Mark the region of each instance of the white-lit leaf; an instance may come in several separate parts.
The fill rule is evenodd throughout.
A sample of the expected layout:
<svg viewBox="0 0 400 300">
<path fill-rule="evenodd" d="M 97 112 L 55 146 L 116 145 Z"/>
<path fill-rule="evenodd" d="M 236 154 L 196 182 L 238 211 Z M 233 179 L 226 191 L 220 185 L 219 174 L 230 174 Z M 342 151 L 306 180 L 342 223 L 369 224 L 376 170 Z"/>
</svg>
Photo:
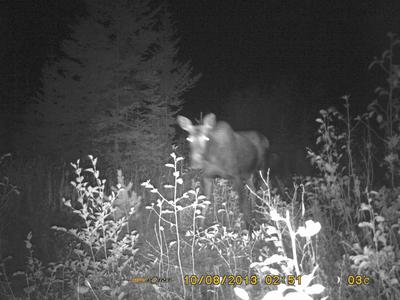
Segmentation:
<svg viewBox="0 0 400 300">
<path fill-rule="evenodd" d="M 125 281 L 122 281 L 121 286 L 126 286 L 131 283 L 127 280 L 123 280 Z"/>
<path fill-rule="evenodd" d="M 244 289 L 239 287 L 235 287 L 234 290 L 235 293 L 237 297 L 238 297 L 243 300 L 248 300 L 250 299 L 248 294 Z"/>
<path fill-rule="evenodd" d="M 266 294 L 265 295 L 262 299 L 263 300 L 283 300 L 285 299 L 280 291 L 276 290 L 275 291 L 271 291 Z"/>
<path fill-rule="evenodd" d="M 279 215 L 275 209 L 271 209 L 270 214 L 271 219 L 274 221 L 278 221 L 282 219 Z"/>
<path fill-rule="evenodd" d="M 363 211 L 369 211 L 371 207 L 371 206 L 365 203 L 361 203 L 361 205 L 360 209 Z"/>
<path fill-rule="evenodd" d="M 311 220 L 307 220 L 305 223 L 306 226 L 304 228 L 303 226 L 299 227 L 297 232 L 300 236 L 305 237 L 310 237 L 317 234 L 321 229 L 321 225 L 319 222 L 315 222 Z"/>
<path fill-rule="evenodd" d="M 373 225 L 371 223 L 367 222 L 361 222 L 357 225 L 361 228 L 367 227 L 373 229 Z"/>
<path fill-rule="evenodd" d="M 306 287 L 305 292 L 310 295 L 321 294 L 325 289 L 325 287 L 323 285 L 319 284 L 313 284 L 312 286 Z"/>
<path fill-rule="evenodd" d="M 313 298 L 306 294 L 302 292 L 293 292 L 286 294 L 284 299 L 287 300 L 313 300 Z"/>
</svg>

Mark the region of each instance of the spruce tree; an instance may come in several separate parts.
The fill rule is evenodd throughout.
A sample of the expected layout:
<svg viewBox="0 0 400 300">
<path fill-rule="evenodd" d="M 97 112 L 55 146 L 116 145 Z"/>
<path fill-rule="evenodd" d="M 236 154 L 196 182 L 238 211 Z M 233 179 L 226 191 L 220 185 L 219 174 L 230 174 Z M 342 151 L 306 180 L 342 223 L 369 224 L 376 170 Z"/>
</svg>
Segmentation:
<svg viewBox="0 0 400 300">
<path fill-rule="evenodd" d="M 181 107 L 183 93 L 193 86 L 200 76 L 193 76 L 190 62 L 179 62 L 178 57 L 178 38 L 167 9 L 164 5 L 151 9 L 148 0 L 134 1 L 87 1 L 88 16 L 73 28 L 71 38 L 65 41 L 62 46 L 63 57 L 49 61 L 44 69 L 42 78 L 43 88 L 36 100 L 37 104 L 33 107 L 35 126 L 32 126 L 32 143 L 40 153 L 69 160 L 91 153 L 100 156 L 114 167 L 123 167 L 128 174 L 138 180 L 156 176 L 158 171 L 168 155 L 174 131 L 175 114 Z"/>
</svg>

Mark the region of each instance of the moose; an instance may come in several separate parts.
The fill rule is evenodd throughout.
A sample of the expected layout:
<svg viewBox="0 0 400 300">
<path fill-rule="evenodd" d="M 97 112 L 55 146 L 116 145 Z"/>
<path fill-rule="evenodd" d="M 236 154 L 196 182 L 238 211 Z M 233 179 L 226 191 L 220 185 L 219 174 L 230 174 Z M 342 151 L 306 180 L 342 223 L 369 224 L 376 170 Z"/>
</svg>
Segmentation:
<svg viewBox="0 0 400 300">
<path fill-rule="evenodd" d="M 193 125 L 189 119 L 183 116 L 178 116 L 177 121 L 180 127 L 189 133 L 188 140 L 190 144 L 190 160 L 192 169 L 200 169 L 202 173 L 204 193 L 211 202 L 212 200 L 212 187 L 213 179 L 217 177 L 227 179 L 232 181 L 234 190 L 237 192 L 239 201 L 239 208 L 244 217 L 247 229 L 251 238 L 252 226 L 252 198 L 248 199 L 246 195 L 245 183 L 254 189 L 253 178 L 253 174 L 264 167 L 264 158 L 270 145 L 269 141 L 265 136 L 258 132 L 254 131 L 234 131 L 230 125 L 223 121 L 216 122 L 216 116 L 211 113 L 204 117 L 202 124 L 198 125 Z M 204 216 L 207 210 L 207 206 L 203 211 Z"/>
</svg>

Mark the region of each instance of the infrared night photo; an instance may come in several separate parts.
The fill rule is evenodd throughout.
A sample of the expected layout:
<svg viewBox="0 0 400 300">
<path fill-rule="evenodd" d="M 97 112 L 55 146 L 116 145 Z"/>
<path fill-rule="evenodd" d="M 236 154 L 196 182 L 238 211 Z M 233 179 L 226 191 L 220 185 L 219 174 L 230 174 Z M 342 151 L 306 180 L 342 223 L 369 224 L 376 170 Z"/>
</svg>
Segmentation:
<svg viewBox="0 0 400 300">
<path fill-rule="evenodd" d="M 1 0 L 0 5 L 0 119 L 0 299 L 25 300 L 97 299 L 192 300 L 400 300 L 400 1 L 247 0 Z"/>
</svg>

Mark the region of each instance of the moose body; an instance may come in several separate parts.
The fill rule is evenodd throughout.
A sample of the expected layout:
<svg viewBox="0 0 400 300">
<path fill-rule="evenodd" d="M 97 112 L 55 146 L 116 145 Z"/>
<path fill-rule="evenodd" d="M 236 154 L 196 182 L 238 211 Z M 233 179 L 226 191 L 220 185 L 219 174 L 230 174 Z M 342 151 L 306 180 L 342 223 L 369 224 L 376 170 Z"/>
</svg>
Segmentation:
<svg viewBox="0 0 400 300">
<path fill-rule="evenodd" d="M 216 118 L 214 114 L 209 114 L 204 117 L 203 124 L 194 126 L 190 120 L 182 116 L 178 116 L 177 120 L 180 127 L 189 133 L 189 137 L 187 139 L 190 143 L 191 154 L 190 152 L 191 168 L 202 170 L 203 182 L 206 196 L 211 200 L 212 196 L 212 182 L 214 178 L 218 177 L 232 180 L 234 188 L 238 194 L 239 198 L 239 207 L 245 218 L 247 228 L 251 233 L 251 220 L 252 216 L 251 207 L 251 199 L 246 198 L 245 182 L 253 189 L 253 174 L 264 167 L 264 158 L 269 147 L 269 142 L 267 138 L 261 134 L 255 131 L 241 131 L 235 132 L 228 123 L 222 121 L 216 122 Z"/>
</svg>

